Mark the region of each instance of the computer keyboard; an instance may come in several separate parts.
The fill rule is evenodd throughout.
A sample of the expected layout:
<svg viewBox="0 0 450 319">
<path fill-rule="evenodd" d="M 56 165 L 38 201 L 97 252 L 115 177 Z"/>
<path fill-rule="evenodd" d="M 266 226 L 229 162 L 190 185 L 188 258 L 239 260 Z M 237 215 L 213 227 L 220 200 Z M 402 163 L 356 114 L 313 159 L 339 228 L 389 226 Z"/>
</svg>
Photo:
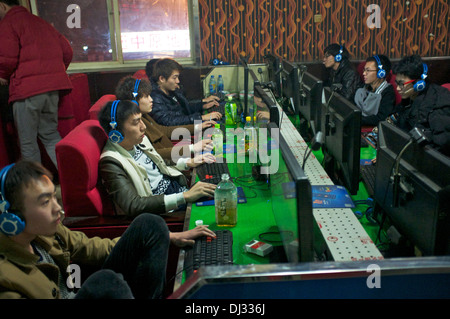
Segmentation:
<svg viewBox="0 0 450 319">
<path fill-rule="evenodd" d="M 377 165 L 360 165 L 360 173 L 369 195 L 372 196 L 374 195 L 375 184 L 376 166 Z"/>
<path fill-rule="evenodd" d="M 193 247 L 186 250 L 184 264 L 184 269 L 186 273 L 186 277 L 188 278 L 202 266 L 227 265 L 233 264 L 233 255 L 232 251 L 233 239 L 233 233 L 229 230 L 215 230 L 216 238 L 207 236 L 204 236 L 196 239 Z"/>
<path fill-rule="evenodd" d="M 196 173 L 200 181 L 215 184 L 217 185 L 221 180 L 223 174 L 227 174 L 231 177 L 230 172 L 227 164 L 225 158 L 221 158 L 223 162 L 214 162 L 209 164 L 207 163 L 202 164 L 196 167 Z"/>
<path fill-rule="evenodd" d="M 220 102 L 220 104 L 212 107 L 207 110 L 208 112 L 208 114 L 214 112 L 218 112 L 222 114 L 223 117 L 225 114 L 225 102 L 223 101 Z"/>
</svg>

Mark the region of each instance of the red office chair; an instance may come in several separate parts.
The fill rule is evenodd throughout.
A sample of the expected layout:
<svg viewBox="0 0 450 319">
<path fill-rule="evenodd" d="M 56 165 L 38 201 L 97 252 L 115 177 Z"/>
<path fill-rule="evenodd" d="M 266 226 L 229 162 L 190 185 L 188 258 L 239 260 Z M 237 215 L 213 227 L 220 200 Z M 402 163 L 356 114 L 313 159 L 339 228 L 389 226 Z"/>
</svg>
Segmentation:
<svg viewBox="0 0 450 319">
<path fill-rule="evenodd" d="M 133 77 L 136 79 L 147 79 L 148 81 L 148 76 L 146 74 L 145 70 L 142 69 L 137 71 L 133 74 Z"/>
<path fill-rule="evenodd" d="M 445 83 L 443 84 L 441 85 L 449 90 L 450 90 L 450 83 Z"/>
<path fill-rule="evenodd" d="M 91 108 L 89 110 L 89 119 L 96 120 L 98 119 L 97 116 L 99 112 L 108 102 L 116 100 L 116 96 L 113 94 L 107 94 L 100 97 L 100 98 L 97 102 L 93 104 Z"/>
</svg>

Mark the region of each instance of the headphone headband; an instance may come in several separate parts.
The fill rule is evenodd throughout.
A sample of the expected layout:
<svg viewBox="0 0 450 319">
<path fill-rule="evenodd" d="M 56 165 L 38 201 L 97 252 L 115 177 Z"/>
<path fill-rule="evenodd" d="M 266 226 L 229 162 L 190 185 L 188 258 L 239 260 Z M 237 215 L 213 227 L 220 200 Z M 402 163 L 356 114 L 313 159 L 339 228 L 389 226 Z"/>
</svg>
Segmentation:
<svg viewBox="0 0 450 319">
<path fill-rule="evenodd" d="M 25 223 L 20 217 L 13 213 L 8 212 L 10 205 L 5 196 L 5 182 L 7 174 L 10 170 L 15 164 L 13 163 L 3 168 L 0 172 L 1 185 L 0 200 L 0 231 L 5 234 L 11 236 L 18 235 L 23 231 L 25 227 Z"/>
<path fill-rule="evenodd" d="M 421 79 L 416 82 L 413 87 L 416 92 L 419 92 L 424 90 L 426 86 L 425 78 L 426 79 L 428 75 L 428 69 L 427 64 L 423 63 L 423 72 L 421 76 Z"/>
<path fill-rule="evenodd" d="M 383 68 L 380 57 L 377 55 L 372 56 L 374 57 L 377 63 L 378 68 L 377 75 L 378 78 L 383 79 L 386 77 L 386 72 Z"/>
<path fill-rule="evenodd" d="M 124 138 L 122 134 L 117 130 L 116 131 L 117 123 L 115 117 L 116 117 L 117 107 L 120 102 L 120 100 L 116 100 L 112 102 L 111 111 L 111 115 L 110 113 L 111 120 L 110 125 L 112 129 L 109 133 L 108 135 L 110 140 L 114 143 L 118 143 L 122 142 Z"/>
<path fill-rule="evenodd" d="M 342 53 L 343 55 L 343 47 L 344 46 L 340 45 L 340 49 L 338 54 L 335 56 L 335 60 L 336 62 L 340 62 L 342 59 L 343 57 Z"/>
</svg>

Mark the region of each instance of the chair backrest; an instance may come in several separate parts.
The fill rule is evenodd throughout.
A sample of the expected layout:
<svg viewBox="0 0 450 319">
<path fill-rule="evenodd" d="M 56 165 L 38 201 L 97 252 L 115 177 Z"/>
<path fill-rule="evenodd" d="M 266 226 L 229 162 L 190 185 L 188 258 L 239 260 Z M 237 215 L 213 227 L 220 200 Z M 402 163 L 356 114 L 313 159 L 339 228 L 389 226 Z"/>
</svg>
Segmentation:
<svg viewBox="0 0 450 319">
<path fill-rule="evenodd" d="M 445 83 L 443 84 L 441 85 L 449 90 L 450 90 L 450 83 Z"/>
<path fill-rule="evenodd" d="M 141 69 L 137 71 L 133 74 L 133 78 L 138 79 L 147 79 L 148 81 L 148 75 L 147 77 L 145 70 L 143 69 Z"/>
<path fill-rule="evenodd" d="M 91 108 L 89 110 L 89 119 L 96 120 L 97 120 L 97 116 L 99 112 L 108 102 L 116 100 L 116 96 L 113 94 L 107 94 L 100 97 L 100 98 L 97 102 L 93 104 Z"/>
<path fill-rule="evenodd" d="M 107 136 L 97 120 L 86 120 L 79 125 L 60 141 L 56 146 L 56 153 L 58 165 L 59 180 L 61 187 L 61 193 L 63 202 L 63 206 L 67 217 L 86 216 L 105 216 L 114 214 L 113 205 L 101 183 L 98 172 L 98 166 L 102 150 L 107 140 Z"/>
</svg>

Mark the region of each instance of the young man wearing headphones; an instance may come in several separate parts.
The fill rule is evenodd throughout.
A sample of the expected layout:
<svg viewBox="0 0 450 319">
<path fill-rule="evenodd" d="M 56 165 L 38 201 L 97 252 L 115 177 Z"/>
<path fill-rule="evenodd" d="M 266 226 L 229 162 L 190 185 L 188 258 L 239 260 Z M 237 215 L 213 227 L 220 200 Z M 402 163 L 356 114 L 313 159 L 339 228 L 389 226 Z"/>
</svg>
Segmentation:
<svg viewBox="0 0 450 319">
<path fill-rule="evenodd" d="M 394 66 L 393 73 L 396 74 L 397 91 L 402 96 L 402 103 L 395 108 L 394 112 L 390 118 L 395 125 L 408 132 L 415 127 L 421 128 L 431 145 L 448 156 L 450 156 L 450 91 L 442 86 L 428 82 L 428 67 L 418 55 L 405 56 L 398 64 Z"/>
<path fill-rule="evenodd" d="M 337 83 L 342 85 L 342 90 L 338 92 L 344 97 L 353 103 L 356 89 L 361 86 L 360 76 L 349 60 L 349 53 L 344 46 L 334 43 L 326 47 L 324 51 L 323 63 L 326 68 L 330 70 L 329 78 L 324 81 L 324 86 L 330 86 Z"/>
<path fill-rule="evenodd" d="M 188 189 L 186 179 L 179 167 L 167 166 L 161 156 L 155 149 L 146 135 L 146 127 L 142 120 L 142 115 L 138 105 L 130 100 L 118 100 L 107 103 L 98 115 L 100 124 L 110 137 L 103 150 L 99 165 L 99 169 L 102 180 L 118 211 L 132 218 L 144 212 L 160 214 L 184 208 L 186 203 L 193 202 L 205 196 L 210 197 L 214 196 L 216 185 L 200 182 Z M 183 169 L 196 166 L 203 162 L 212 162 L 216 159 L 210 154 L 205 154 L 201 159 L 192 162 L 188 161 Z"/>
<path fill-rule="evenodd" d="M 193 244 L 193 239 L 199 236 L 213 234 L 206 226 L 180 233 L 169 233 L 165 221 L 159 216 L 152 214 L 142 214 L 135 219 L 121 237 L 114 239 L 88 238 L 84 233 L 70 230 L 61 223 L 64 215 L 56 197 L 56 193 L 51 174 L 40 163 L 29 161 L 21 161 L 4 167 L 0 172 L 0 299 L 11 298 L 44 299 L 76 298 L 83 299 L 103 299 L 160 298 L 163 291 L 169 245 L 170 241 L 180 246 Z M 84 265 L 97 266 L 100 270 L 89 276 L 78 291 L 71 290 L 74 281 L 68 276 L 73 274 L 68 268 L 70 264 L 79 266 L 82 273 Z"/>
<path fill-rule="evenodd" d="M 395 103 L 395 95 L 394 88 L 386 81 L 386 77 L 390 74 L 391 68 L 391 63 L 388 57 L 381 55 L 374 55 L 374 56 L 367 58 L 363 71 L 363 75 L 365 86 L 356 90 L 354 102 L 361 109 L 362 113 L 361 125 L 377 126 L 378 122 L 386 119 L 393 111 Z"/>
</svg>

